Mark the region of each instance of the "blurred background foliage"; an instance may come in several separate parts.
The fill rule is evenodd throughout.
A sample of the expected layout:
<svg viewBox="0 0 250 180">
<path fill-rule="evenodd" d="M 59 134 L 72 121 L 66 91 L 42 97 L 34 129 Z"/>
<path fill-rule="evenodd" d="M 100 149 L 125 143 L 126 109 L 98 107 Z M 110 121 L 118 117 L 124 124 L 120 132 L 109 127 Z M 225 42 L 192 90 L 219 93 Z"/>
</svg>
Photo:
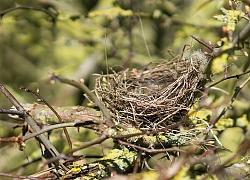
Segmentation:
<svg viewBox="0 0 250 180">
<path fill-rule="evenodd" d="M 0 77 L 0 81 L 12 90 L 21 102 L 30 102 L 34 101 L 34 96 L 18 90 L 20 85 L 28 86 L 35 89 L 39 88 L 43 96 L 51 103 L 55 105 L 81 105 L 83 100 L 82 95 L 72 88 L 64 85 L 51 85 L 49 79 L 49 74 L 54 72 L 76 80 L 83 78 L 88 84 L 93 73 L 106 73 L 105 50 L 106 48 L 109 67 L 117 67 L 114 69 L 123 69 L 129 67 L 141 67 L 150 61 L 162 58 L 167 59 L 171 57 L 167 50 L 173 50 L 177 55 L 186 44 L 191 44 L 193 41 L 190 36 L 192 34 L 202 38 L 206 41 L 216 42 L 219 38 L 219 31 L 222 24 L 211 17 L 219 11 L 220 6 L 218 2 L 223 3 L 224 1 L 211 2 L 204 5 L 205 1 L 201 2 L 177 0 L 173 2 L 164 0 L 160 1 L 155 0 L 143 1 L 130 0 L 118 1 L 92 1 L 88 0 L 84 1 L 77 0 L 73 1 L 53 1 L 47 0 L 35 1 L 29 2 L 21 1 L 2 1 L 0 9 L 2 11 L 12 7 L 17 3 L 21 5 L 25 5 L 45 8 L 52 12 L 57 14 L 57 22 L 53 24 L 50 17 L 46 14 L 39 11 L 18 9 L 4 15 L 1 21 L 0 33 L 1 37 L 1 54 L 0 59 L 2 67 Z M 10 106 L 2 102 L 1 106 L 6 107 Z M 66 93 L 72 98 L 64 98 Z M 201 47 L 197 43 L 193 43 L 197 47 Z M 145 43 L 148 45 L 149 54 L 147 50 Z M 1 102 L 5 101 L 3 99 L 1 95 Z"/>
<path fill-rule="evenodd" d="M 128 68 L 141 68 L 150 61 L 161 59 L 171 59 L 172 57 L 169 52 L 176 55 L 180 53 L 185 45 L 192 45 L 194 50 L 200 48 L 205 51 L 207 50 L 189 36 L 192 35 L 196 36 L 207 42 L 211 41 L 215 45 L 224 35 L 222 29 L 223 24 L 212 17 L 216 14 L 221 14 L 220 7 L 228 8 L 228 0 L 204 0 L 200 1 L 190 0 L 177 0 L 173 1 L 163 0 L 114 0 L 110 1 L 100 0 L 39 0 L 35 1 L 15 0 L 1 0 L 0 12 L 13 7 L 16 3 L 20 5 L 44 8 L 53 13 L 57 16 L 57 21 L 53 23 L 51 17 L 40 11 L 19 9 L 6 14 L 1 18 L 0 31 L 0 80 L 20 102 L 32 103 L 36 101 L 36 97 L 19 89 L 20 84 L 33 89 L 39 88 L 42 95 L 51 105 L 61 106 L 78 105 L 84 105 L 84 97 L 81 92 L 72 87 L 59 83 L 51 84 L 49 76 L 52 72 L 79 81 L 82 77 L 92 90 L 94 83 L 93 73 L 106 73 L 106 58 L 109 67 L 118 70 Z M 238 82 L 234 79 L 220 83 L 217 87 L 222 89 L 229 94 L 216 90 L 211 90 L 211 94 L 207 102 L 213 102 L 214 107 L 209 116 L 216 116 L 231 98 L 234 88 L 242 82 L 241 78 Z M 233 119 L 235 126 L 237 118 L 245 118 L 247 122 L 243 129 L 237 129 L 237 134 L 244 136 L 248 123 L 250 113 L 249 94 L 249 85 L 241 91 L 232 109 L 226 115 Z M 228 63 L 233 65 L 229 68 L 229 75 L 237 74 L 248 68 L 249 59 L 238 52 L 237 61 L 229 59 Z M 5 156 L 9 162 L 14 160 L 9 158 L 25 159 L 21 152 L 9 146 L 5 146 L 0 150 L 12 156 Z M 13 131 L 4 124 L 0 132 L 0 137 L 7 137 L 11 135 L 18 135 L 18 130 Z M 9 108 L 11 105 L 1 93 L 0 96 L 0 108 Z M 89 139 L 80 139 L 81 135 L 88 138 L 93 136 L 82 135 L 87 132 L 83 130 L 82 134 L 72 133 L 78 141 L 85 141 Z M 56 137 L 53 142 L 58 142 L 57 147 L 62 151 L 66 151 L 61 140 L 60 142 Z M 237 26 L 236 33 L 243 29 L 247 22 L 243 21 Z M 31 148 L 26 148 L 33 152 L 26 152 L 31 156 L 36 152 Z M 216 75 L 215 79 L 220 79 L 224 74 Z M 6 116 L 1 116 L 1 119 L 6 119 Z M 30 144 L 37 143 L 30 140 Z M 0 169 L 4 166 L 0 163 Z"/>
</svg>

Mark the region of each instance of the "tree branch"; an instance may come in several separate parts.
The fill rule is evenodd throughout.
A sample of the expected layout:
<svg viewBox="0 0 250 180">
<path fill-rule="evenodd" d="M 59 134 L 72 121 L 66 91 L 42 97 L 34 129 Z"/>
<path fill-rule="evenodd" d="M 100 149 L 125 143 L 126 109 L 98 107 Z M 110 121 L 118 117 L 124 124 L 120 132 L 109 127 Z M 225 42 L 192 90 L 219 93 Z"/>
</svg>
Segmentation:
<svg viewBox="0 0 250 180">
<path fill-rule="evenodd" d="M 69 127 L 77 127 L 77 123 L 61 123 L 59 124 L 47 126 L 43 128 L 39 131 L 23 136 L 22 140 L 25 141 L 32 138 L 44 133 L 55 129 Z"/>
<path fill-rule="evenodd" d="M 56 76 L 53 74 L 52 73 L 51 79 L 57 81 L 71 85 L 81 90 L 89 96 L 92 101 L 99 107 L 103 114 L 106 119 L 107 123 L 107 124 L 109 127 L 113 127 L 114 125 L 114 123 L 112 122 L 110 114 L 108 110 L 104 105 L 103 103 L 99 101 L 99 100 L 94 93 L 91 92 L 85 84 L 82 84 L 77 82 L 73 80 L 71 80 L 61 76 Z M 100 121 L 98 122 L 101 124 L 104 122 Z"/>
<path fill-rule="evenodd" d="M 15 10 L 20 9 L 32 10 L 39 11 L 43 12 L 50 16 L 52 19 L 53 25 L 56 21 L 56 15 L 47 10 L 43 8 L 34 7 L 28 6 L 22 6 L 18 4 L 15 4 L 15 7 L 8 9 L 5 10 L 0 12 L 0 16 L 1 18 L 6 14 Z"/>
<path fill-rule="evenodd" d="M 16 108 L 19 112 L 24 114 L 22 114 L 25 120 L 35 132 L 37 132 L 41 130 L 39 126 L 38 126 L 34 120 L 26 111 L 23 107 L 15 98 L 1 83 L 0 86 L 0 90 L 8 99 Z M 43 134 L 38 135 L 38 136 L 43 144 L 48 150 L 51 154 L 53 156 L 58 156 L 59 154 L 59 153 L 55 148 L 44 134 Z"/>
<path fill-rule="evenodd" d="M 231 99 L 227 105 L 222 111 L 219 116 L 215 119 L 208 129 L 208 133 L 211 130 L 220 119 L 232 105 L 238 94 L 243 87 L 250 81 L 250 77 L 247 77 L 249 78 L 245 80 L 241 85 L 236 87 L 235 90 L 235 91 Z"/>
<path fill-rule="evenodd" d="M 59 115 L 55 109 L 42 97 L 38 89 L 36 92 L 30 89 L 23 86 L 21 86 L 20 89 L 24 89 L 27 92 L 29 92 L 37 96 L 39 101 L 42 102 L 48 106 L 53 112 L 61 123 L 63 122 L 62 118 Z M 72 149 L 72 142 L 71 142 L 69 134 L 66 128 L 64 126 L 63 129 L 65 135 L 70 149 Z"/>
</svg>

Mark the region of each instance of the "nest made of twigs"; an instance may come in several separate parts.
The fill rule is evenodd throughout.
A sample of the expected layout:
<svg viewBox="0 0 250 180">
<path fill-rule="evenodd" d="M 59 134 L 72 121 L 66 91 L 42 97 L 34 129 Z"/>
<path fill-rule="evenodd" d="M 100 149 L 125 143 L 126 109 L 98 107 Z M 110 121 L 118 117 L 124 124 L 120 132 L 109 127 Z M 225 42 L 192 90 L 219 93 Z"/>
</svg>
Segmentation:
<svg viewBox="0 0 250 180">
<path fill-rule="evenodd" d="M 195 96 L 199 90 L 198 89 L 201 82 L 204 78 L 203 74 L 208 61 L 207 57 L 199 50 L 193 52 L 185 58 L 179 56 L 169 61 L 163 60 L 151 63 L 143 70 L 129 70 L 127 69 L 117 73 L 106 75 L 99 75 L 96 81 L 95 91 L 97 96 L 110 111 L 112 118 L 115 123 L 121 123 L 129 127 L 144 128 L 163 128 L 174 123 L 179 122 L 185 117 L 186 117 L 191 105 L 194 103 Z"/>
</svg>

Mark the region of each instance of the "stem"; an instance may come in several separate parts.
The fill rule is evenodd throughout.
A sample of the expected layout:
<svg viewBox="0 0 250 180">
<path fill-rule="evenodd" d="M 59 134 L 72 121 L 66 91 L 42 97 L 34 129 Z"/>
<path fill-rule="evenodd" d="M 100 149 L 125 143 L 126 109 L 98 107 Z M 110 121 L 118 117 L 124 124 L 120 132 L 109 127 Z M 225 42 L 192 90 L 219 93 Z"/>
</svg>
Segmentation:
<svg viewBox="0 0 250 180">
<path fill-rule="evenodd" d="M 231 99 L 227 105 L 222 111 L 220 114 L 214 121 L 209 128 L 208 131 L 210 131 L 215 125 L 219 120 L 226 112 L 232 105 L 238 94 L 243 87 L 250 81 L 250 77 L 248 77 L 248 79 L 244 81 L 241 85 L 236 87 L 235 89 L 235 93 L 233 95 Z"/>
<path fill-rule="evenodd" d="M 39 90 L 37 90 L 37 92 L 34 91 L 28 88 L 21 86 L 20 89 L 24 89 L 26 92 L 30 92 L 35 95 L 40 99 L 38 100 L 46 104 L 52 111 L 56 116 L 58 118 L 59 122 L 61 122 L 62 124 L 63 120 L 62 119 L 54 108 L 40 95 Z M 66 128 L 63 128 L 64 133 L 65 135 L 70 149 L 72 149 L 72 142 L 70 141 L 70 137 L 68 132 Z"/>
<path fill-rule="evenodd" d="M 108 139 L 108 136 L 106 134 L 102 134 L 100 137 L 94 140 L 88 142 L 84 142 L 84 143 L 83 145 L 71 150 L 69 153 L 73 153 L 79 150 L 86 148 L 95 144 L 100 144 L 107 139 Z"/>
<path fill-rule="evenodd" d="M 22 9 L 31 10 L 40 11 L 45 13 L 51 17 L 52 18 L 52 22 L 55 23 L 56 21 L 56 16 L 54 14 L 47 10 L 43 8 L 34 7 L 28 6 L 22 6 L 18 4 L 16 4 L 15 7 L 8 9 L 5 10 L 0 12 L 0 17 L 2 17 L 6 14 L 10 12 L 18 9 Z"/>
<path fill-rule="evenodd" d="M 32 138 L 44 133 L 55 129 L 69 127 L 76 127 L 77 125 L 77 123 L 61 123 L 59 124 L 47 126 L 38 131 L 28 135 L 26 135 L 23 137 L 23 141 L 25 141 Z"/>
</svg>

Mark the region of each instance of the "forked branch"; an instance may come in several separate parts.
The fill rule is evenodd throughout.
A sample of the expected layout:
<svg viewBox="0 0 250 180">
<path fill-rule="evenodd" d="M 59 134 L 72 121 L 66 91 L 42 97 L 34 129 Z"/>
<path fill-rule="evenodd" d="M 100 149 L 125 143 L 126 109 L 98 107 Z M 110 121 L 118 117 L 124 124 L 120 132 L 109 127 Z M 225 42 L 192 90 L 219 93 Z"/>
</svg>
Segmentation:
<svg viewBox="0 0 250 180">
<path fill-rule="evenodd" d="M 23 107 L 15 98 L 1 83 L 0 85 L 0 90 L 7 98 L 15 107 L 19 112 L 28 124 L 34 131 L 35 132 L 37 132 L 41 130 L 40 128 L 34 120 L 26 111 Z M 44 134 L 37 135 L 40 139 L 43 145 L 45 146 L 52 156 L 59 156 L 59 153 L 55 148 Z"/>
</svg>

